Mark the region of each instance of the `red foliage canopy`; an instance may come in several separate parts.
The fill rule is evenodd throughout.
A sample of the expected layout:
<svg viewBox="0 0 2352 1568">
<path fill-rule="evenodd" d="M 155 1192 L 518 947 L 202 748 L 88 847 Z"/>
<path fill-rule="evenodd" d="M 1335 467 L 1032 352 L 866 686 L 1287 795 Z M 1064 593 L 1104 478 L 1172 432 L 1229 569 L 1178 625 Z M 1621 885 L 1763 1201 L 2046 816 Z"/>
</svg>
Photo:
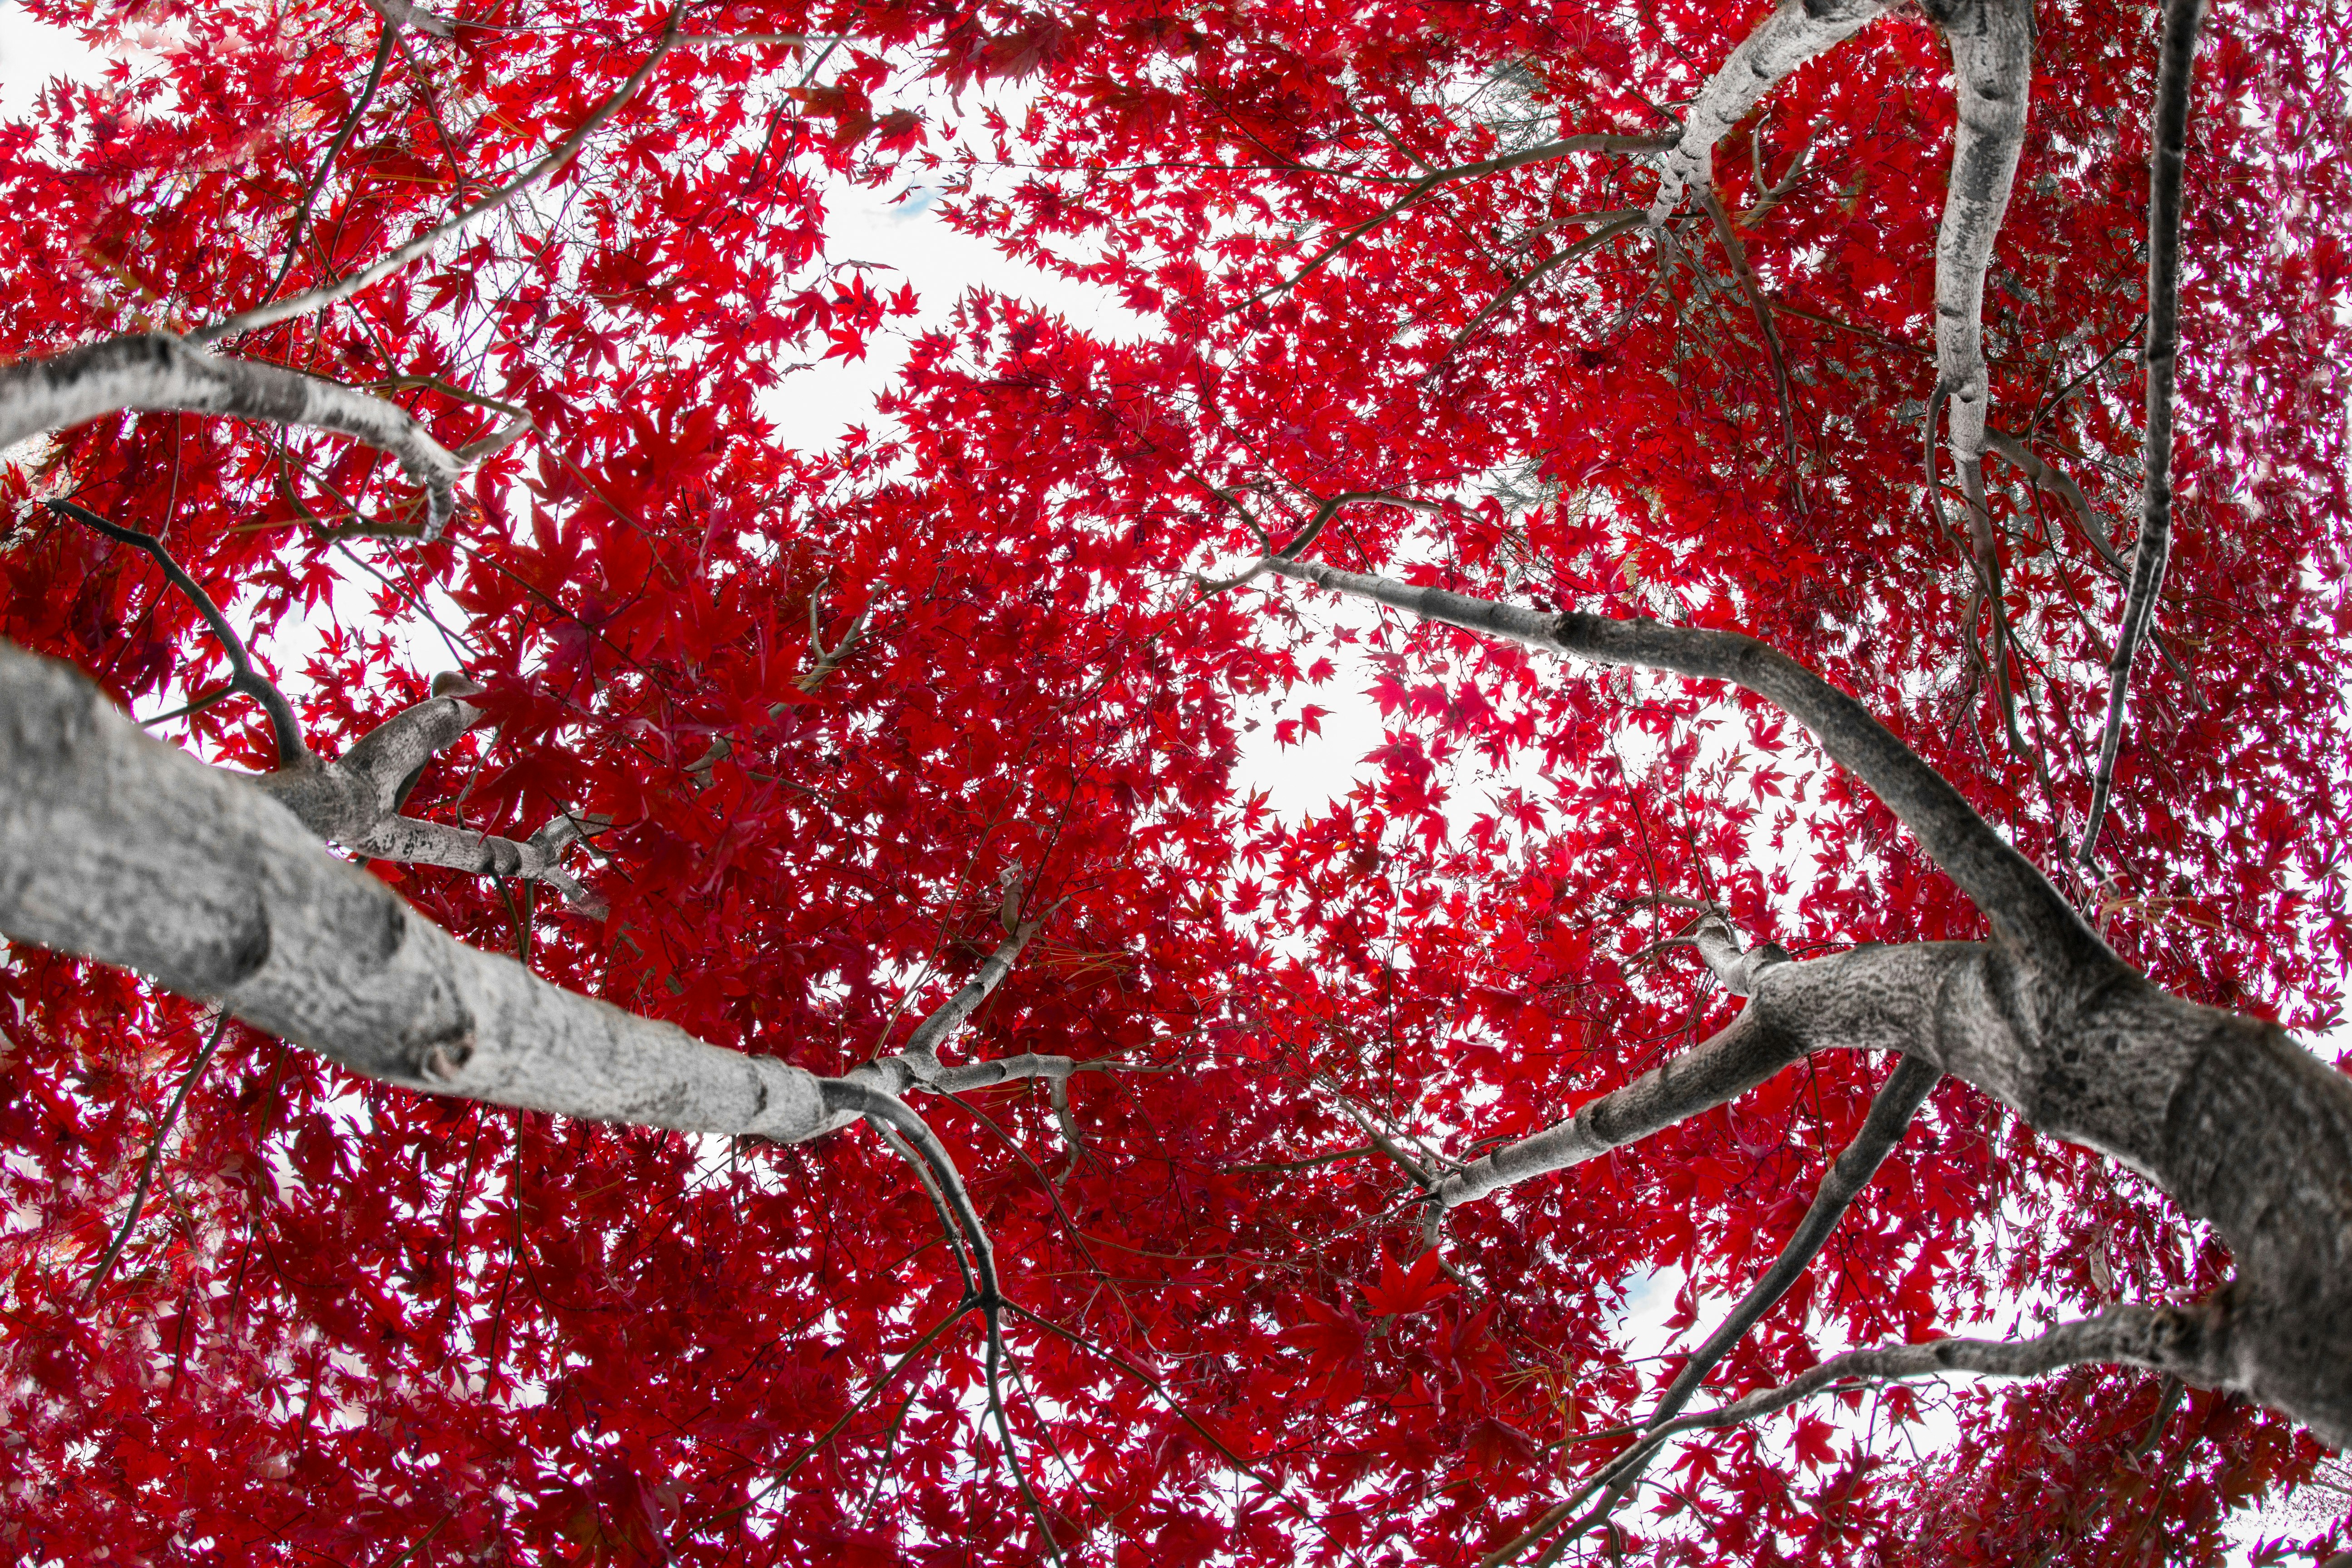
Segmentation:
<svg viewBox="0 0 2352 1568">
<path fill-rule="evenodd" d="M 2065 867 L 2089 797 L 2139 457 L 2153 10 L 2100 0 L 2041 8 L 2031 129 L 1985 294 L 1990 420 L 2023 457 L 1990 465 L 1996 593 L 1920 477 L 1953 90 L 1938 28 L 1895 11 L 1786 79 L 1716 148 L 1714 186 L 1653 226 L 1654 140 L 1767 11 L 1754 3 L 1093 5 L 465 0 L 453 27 L 400 4 L 37 5 L 124 48 L 102 86 L 55 86 L 0 135 L 0 342 L 16 356 L 205 322 L 355 272 L 583 134 L 563 166 L 418 262 L 330 309 L 239 332 L 233 350 L 391 397 L 454 450 L 497 437 L 437 540 L 397 464 L 344 437 L 180 414 L 101 419 L 15 456 L 0 531 L 0 636 L 74 662 L 142 715 L 220 689 L 226 651 L 152 558 L 39 503 L 63 500 L 163 540 L 288 689 L 310 747 L 330 756 L 461 668 L 490 719 L 414 781 L 410 814 L 521 837 L 556 811 L 595 815 L 595 921 L 517 881 L 378 864 L 415 906 L 467 941 L 709 1040 L 835 1074 L 896 1046 L 1022 918 L 1046 923 L 950 1058 L 1045 1051 L 1130 1066 L 1073 1079 L 1067 1125 L 1035 1082 L 962 1097 L 933 1115 L 1003 1259 L 1010 1364 L 993 1379 L 935 1210 L 909 1171 L 862 1130 L 783 1149 L 507 1112 L 373 1085 L 236 1026 L 118 972 L 19 947 L 0 963 L 0 1550 L 34 1561 L 959 1563 L 1475 1563 L 1546 1513 L 1787 1238 L 1869 1103 L 1876 1065 L 1823 1058 L 1636 1146 L 1454 1211 L 1427 1250 L 1412 1174 L 1538 1128 L 1703 1036 L 1736 1006 L 1672 941 L 1707 906 L 1796 952 L 1979 934 L 1983 921 L 1868 796 L 1764 706 L 1672 679 L 1589 673 L 1461 633 L 1351 612 L 1275 578 L 1203 589 L 1318 519 L 1324 560 L 1511 598 L 1749 631 L 1853 690 L 2044 866 Z M 2315 0 L 2222 0 L 2205 25 L 2188 166 L 2175 543 L 2096 865 L 2067 889 L 2129 960 L 2176 993 L 2324 1031 L 2340 1019 L 2352 737 L 2346 727 L 2347 19 Z M 1861 1391 L 1691 1442 L 1585 1551 L 1665 1562 L 2103 1563 L 2212 1551 L 2227 1512 L 2306 1475 L 2319 1450 L 2277 1416 L 2145 1374 L 2084 1367 L 2042 1383 Z M 2158 1193 L 1948 1081 L 1806 1279 L 1714 1374 L 1722 1397 L 1783 1381 L 1833 1351 L 2209 1290 L 2227 1259 Z M 919 177 L 959 228 L 1118 299 L 1151 330 L 1112 343 L 1017 299 L 974 292 L 913 353 L 868 428 L 819 451 L 762 415 L 762 397 L 807 358 L 861 355 L 914 299 L 824 244 L 828 193 Z M 1286 816 L 1245 788 L 1367 683 L 1386 732 L 1343 799 Z M 278 760 L 264 713 L 233 698 L 159 727 L 213 762 L 257 773 Z M 92 1279 L 157 1144 L 152 1190 L 110 1274 Z M 1634 1307 L 1671 1298 L 1664 1350 L 1627 1341 Z"/>
</svg>

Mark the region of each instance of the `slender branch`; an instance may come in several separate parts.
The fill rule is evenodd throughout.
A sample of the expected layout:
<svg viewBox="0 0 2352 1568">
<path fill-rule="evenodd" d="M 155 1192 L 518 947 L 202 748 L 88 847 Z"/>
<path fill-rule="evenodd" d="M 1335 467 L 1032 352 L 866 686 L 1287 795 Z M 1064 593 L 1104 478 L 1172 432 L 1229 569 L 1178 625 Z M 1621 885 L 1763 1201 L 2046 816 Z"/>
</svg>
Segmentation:
<svg viewBox="0 0 2352 1568">
<path fill-rule="evenodd" d="M 1428 173 L 1413 182 L 1401 195 L 1379 212 L 1346 228 L 1293 276 L 1264 288 L 1247 302 L 1253 304 L 1294 288 L 1316 273 L 1353 245 L 1400 216 L 1404 210 L 1447 184 L 1500 173 L 1585 152 L 1623 153 L 1662 151 L 1669 144 L 1663 138 L 1617 133 L 1586 133 L 1563 138 L 1514 153 Z"/>
<path fill-rule="evenodd" d="M 2110 793 L 2126 715 L 2132 663 L 2153 622 L 2168 554 L 2172 509 L 2171 472 L 2173 412 L 2179 337 L 2179 233 L 2188 119 L 2202 0 L 2166 0 L 2155 109 L 2148 223 L 2149 275 L 2146 350 L 2145 444 L 2141 525 L 2110 668 L 2109 697 L 2086 825 L 2078 853 L 2082 865 L 2091 865 Z"/>
<path fill-rule="evenodd" d="M 84 1300 L 91 1299 L 110 1276 L 137 1225 L 163 1151 L 188 1095 L 208 1064 L 228 1025 L 229 1016 L 225 1009 L 220 1012 L 208 1037 L 181 1082 L 153 1133 L 122 1221 L 85 1288 Z"/>
<path fill-rule="evenodd" d="M 2085 538 L 2103 562 L 2120 576 L 2128 570 L 2123 559 L 2113 549 L 2098 514 L 2078 484 L 2062 470 L 2040 458 L 2021 439 L 1989 426 L 1984 433 L 1985 445 L 2016 467 L 2028 481 L 2055 495 L 2065 503 Z"/>
<path fill-rule="evenodd" d="M 299 725 L 283 692 L 255 668 L 240 637 L 205 590 L 178 564 L 160 538 L 119 525 L 70 500 L 47 501 L 50 511 L 74 520 L 109 538 L 143 551 L 154 560 L 171 584 L 187 597 L 222 645 L 233 674 L 226 691 L 242 692 L 255 700 L 262 708 L 272 728 L 279 769 L 300 767 L 312 760 L 301 735 Z M 191 703 L 180 712 L 192 711 L 202 703 Z"/>
<path fill-rule="evenodd" d="M 1486 323 L 1544 276 L 1594 251 L 1629 231 L 1644 226 L 1645 219 L 1642 213 L 1591 215 L 1606 221 L 1591 234 L 1566 247 L 1514 280 L 1457 332 L 1437 363 L 1442 364 L 1471 340 Z"/>
<path fill-rule="evenodd" d="M 1614 620 L 1583 612 L 1550 615 L 1426 586 L 1341 571 L 1316 562 L 1275 562 L 1268 569 L 1278 574 L 1384 605 L 1430 619 L 1607 663 L 1670 670 L 1688 677 L 1728 681 L 1769 701 L 1801 723 L 1832 759 L 1865 784 L 1912 832 L 1932 858 L 2021 951 L 2064 962 L 2116 963 L 2091 928 L 2032 863 L 2002 838 L 1955 788 L 1853 698 L 1789 658 L 1741 634 L 1665 626 L 1647 619 Z"/>
<path fill-rule="evenodd" d="M 268 425 L 313 426 L 346 435 L 393 456 L 429 496 L 426 539 L 436 539 L 454 510 L 460 460 L 434 439 L 416 418 L 397 405 L 320 377 L 253 361 L 216 358 L 178 338 L 156 332 L 117 337 L 47 358 L 28 358 L 0 368 L 0 446 L 125 410 L 215 414 Z"/>
<path fill-rule="evenodd" d="M 592 134 L 632 99 L 677 41 L 686 8 L 682 4 L 675 8 L 651 53 L 609 98 L 522 174 L 466 210 L 351 276 L 280 301 L 259 304 L 190 333 L 188 341 L 202 345 L 299 316 L 311 314 L 353 296 L 432 251 L 444 240 L 505 206 L 567 165 Z"/>
<path fill-rule="evenodd" d="M 1615 1479 L 1638 1456 L 1643 1462 L 1669 1439 L 1685 1432 L 1744 1425 L 1817 1394 L 1882 1383 L 1957 1374 L 2030 1378 L 2084 1363 L 2126 1364 L 2168 1372 L 2197 1386 L 2214 1386 L 2226 1375 L 2223 1334 L 2215 1331 L 2225 1310 L 2210 1300 L 2190 1308 L 2117 1306 L 2095 1318 L 2063 1324 L 2037 1338 L 2020 1342 L 1956 1338 L 1843 1352 L 1778 1387 L 1763 1390 L 1718 1408 L 1676 1418 L 1647 1432 L 1637 1445 L 1591 1478 L 1571 1498 L 1539 1516 L 1535 1528 L 1483 1560 L 1485 1568 L 1499 1568 L 1538 1542 L 1588 1500 L 1600 1493 L 1600 1501 L 1566 1528 L 1570 1540 L 1605 1517 L 1629 1484 Z"/>
<path fill-rule="evenodd" d="M 1905 1056 L 1874 1099 L 1864 1124 L 1824 1178 L 1811 1206 L 1777 1258 L 1679 1373 L 1643 1424 L 1652 1432 L 1675 1418 L 1702 1386 L 1707 1374 L 1797 1282 L 1830 1238 L 1840 1219 L 1864 1189 L 1943 1075 L 1937 1067 L 1919 1057 Z M 1637 1477 L 1649 1451 L 1638 1450 L 1643 1457 L 1618 1473 L 1612 1485 L 1622 1486 Z"/>
<path fill-rule="evenodd" d="M 265 300 L 275 295 L 292 268 L 305 237 L 315 199 L 373 102 L 393 53 L 400 24 L 387 16 L 366 81 L 308 183 L 299 202 L 281 261 L 264 293 Z"/>
<path fill-rule="evenodd" d="M 1804 512 L 1804 500 L 1794 397 L 1782 345 L 1772 318 L 1772 311 L 1729 216 L 1710 186 L 1702 192 L 1702 204 L 1730 262 L 1735 279 L 1749 305 L 1763 341 L 1773 376 L 1784 438 L 1784 453 L 1791 472 L 1791 483 L 1800 516 Z"/>
</svg>

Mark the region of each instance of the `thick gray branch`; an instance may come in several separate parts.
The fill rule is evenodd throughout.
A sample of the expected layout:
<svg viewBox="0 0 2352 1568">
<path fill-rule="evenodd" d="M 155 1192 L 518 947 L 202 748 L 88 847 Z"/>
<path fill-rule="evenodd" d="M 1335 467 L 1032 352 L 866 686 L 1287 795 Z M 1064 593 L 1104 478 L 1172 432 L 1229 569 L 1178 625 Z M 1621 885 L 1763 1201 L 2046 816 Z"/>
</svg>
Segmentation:
<svg viewBox="0 0 2352 1568">
<path fill-rule="evenodd" d="M 323 852 L 315 835 L 265 793 L 141 732 L 76 671 L 0 643 L 0 933 L 138 971 L 180 994 L 221 1002 L 237 1017 L 376 1079 L 415 1089 L 592 1119 L 796 1142 L 822 1131 L 827 1117 L 816 1077 L 778 1060 L 744 1056 L 540 980 L 519 963 L 464 946 L 409 908 L 389 887 Z"/>
<path fill-rule="evenodd" d="M 118 337 L 46 359 L 28 359 L 0 368 L 0 446 L 125 410 L 207 413 L 270 425 L 316 427 L 343 434 L 393 456 L 428 496 L 427 539 L 436 538 L 454 510 L 460 460 L 435 440 L 414 416 L 395 405 L 319 377 L 255 362 L 215 358 L 167 333 Z"/>
<path fill-rule="evenodd" d="M 1543 1170 L 1559 1169 L 1727 1100 L 1811 1049 L 1870 1049 L 1912 1054 L 1998 1098 L 2040 1131 L 2096 1149 L 2156 1181 L 2192 1215 L 2210 1220 L 2233 1254 L 2238 1279 L 2207 1340 L 2219 1381 L 2298 1417 L 2330 1443 L 2352 1441 L 2352 1080 L 2265 1021 L 2204 1008 L 2165 994 L 2116 958 L 2032 867 L 1976 815 L 1962 797 L 1855 702 L 1790 660 L 1742 636 L 1573 614 L 1553 616 L 1306 563 L 1274 561 L 1269 570 L 1444 622 L 1596 659 L 1734 681 L 1801 721 L 1833 758 L 1877 793 L 1992 921 L 1994 942 L 1864 948 L 1825 958 L 1757 966 L 1750 1004 L 1733 1025 L 1695 1052 L 1581 1109 L 1570 1122 L 1496 1152 L 1440 1184 L 1436 1197 L 1451 1205 Z"/>
<path fill-rule="evenodd" d="M 1951 174 L 1937 239 L 1936 268 L 1937 392 L 1948 409 L 1949 445 L 1971 502 L 1980 504 L 1982 455 L 1990 385 L 1983 354 L 1981 314 L 1985 276 L 2006 207 L 2023 141 L 2032 83 L 2033 26 L 2031 0 L 1968 0 L 1963 5 L 1930 6 L 1951 48 L 1958 100 L 1958 119 Z"/>
<path fill-rule="evenodd" d="M 1677 208 L 1692 185 L 1706 191 L 1712 185 L 1712 154 L 1715 145 L 1781 79 L 1823 51 L 1844 40 L 1888 9 L 1883 0 L 1786 0 L 1738 46 L 1687 108 L 1681 134 L 1660 160 L 1662 184 L 1647 213 L 1650 223 L 1661 223 Z"/>
</svg>

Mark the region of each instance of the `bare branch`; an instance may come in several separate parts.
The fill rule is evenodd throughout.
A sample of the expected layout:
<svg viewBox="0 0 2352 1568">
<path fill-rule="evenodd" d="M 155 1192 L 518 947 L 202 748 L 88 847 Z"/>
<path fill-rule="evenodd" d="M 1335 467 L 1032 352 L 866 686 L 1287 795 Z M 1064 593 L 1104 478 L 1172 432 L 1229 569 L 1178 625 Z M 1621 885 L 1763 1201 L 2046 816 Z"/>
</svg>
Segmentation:
<svg viewBox="0 0 2352 1568">
<path fill-rule="evenodd" d="M 386 19 L 366 81 L 306 185 L 297 208 L 281 260 L 263 295 L 274 296 L 293 267 L 308 228 L 313 205 L 321 187 L 372 104 L 392 55 L 402 22 L 384 10 Z"/>
<path fill-rule="evenodd" d="M 1711 186 L 1702 191 L 1702 204 L 1731 264 L 1736 282 L 1748 300 L 1764 342 L 1772 374 L 1781 418 L 1785 457 L 1790 469 L 1792 489 L 1800 516 L 1803 514 L 1804 500 L 1794 396 L 1780 339 L 1773 321 L 1770 303 L 1765 296 L 1730 217 Z"/>
<path fill-rule="evenodd" d="M 1305 281 L 1350 247 L 1394 219 L 1408 208 L 1445 185 L 1587 152 L 1626 153 L 1663 151 L 1668 144 L 1664 138 L 1618 133 L 1584 133 L 1563 138 L 1515 153 L 1430 172 L 1416 180 L 1397 199 L 1371 216 L 1348 226 L 1293 276 L 1262 289 L 1247 302 L 1254 303 L 1286 291 Z"/>
<path fill-rule="evenodd" d="M 1955 788 L 1851 697 L 1779 652 L 1739 634 L 1669 626 L 1647 619 L 1612 620 L 1580 611 L 1552 616 L 1443 590 L 1345 572 L 1315 562 L 1275 562 L 1268 569 L 1281 575 L 1386 605 L 1416 616 L 1607 663 L 1671 670 L 1689 677 L 1729 681 L 1768 700 L 1800 721 L 1832 757 L 1868 786 L 1918 838 L 1927 852 L 2003 932 L 2054 960 L 2116 963 L 2090 927 L 2032 862 L 2001 838 Z"/>
<path fill-rule="evenodd" d="M 2104 563 L 2120 576 L 2127 570 L 2122 558 L 2115 551 L 2100 518 L 2085 494 L 2069 475 L 2038 457 L 2021 439 L 1989 426 L 1984 432 L 1984 444 L 2017 468 L 2029 482 L 2051 492 L 2065 503 L 2082 532 Z"/>
<path fill-rule="evenodd" d="M 430 252 L 443 241 L 506 205 L 568 164 L 590 135 L 632 99 L 677 39 L 685 6 L 676 7 L 651 53 L 610 97 L 523 174 L 478 203 L 351 276 L 280 301 L 257 305 L 189 334 L 189 342 L 205 346 L 229 336 L 315 312 L 353 296 Z"/>
<path fill-rule="evenodd" d="M 1602 226 L 1588 236 L 1566 247 L 1515 279 L 1455 334 L 1444 355 L 1437 360 L 1440 364 L 1471 341 L 1484 325 L 1541 278 L 1594 251 L 1624 234 L 1643 226 L 1646 221 L 1643 214 L 1601 213 L 1588 216 Z"/>
<path fill-rule="evenodd" d="M 344 434 L 393 456 L 430 498 L 426 539 L 436 538 L 456 509 L 455 483 L 463 465 L 404 409 L 337 383 L 271 364 L 214 357 L 167 333 L 121 336 L 51 357 L 23 360 L 0 369 L 0 447 L 37 433 L 68 427 L 124 409 L 214 414 L 270 425 L 311 426 Z"/>
<path fill-rule="evenodd" d="M 480 710 L 463 699 L 481 689 L 462 679 L 438 695 L 413 705 L 372 730 L 336 762 L 310 758 L 305 767 L 279 772 L 253 781 L 293 812 L 318 837 L 376 859 L 436 866 L 485 875 L 547 882 L 585 915 L 601 920 L 608 911 L 605 902 L 562 868 L 562 852 L 610 821 L 560 814 L 526 841 L 402 816 L 399 810 L 425 763 L 479 721 Z"/>
<path fill-rule="evenodd" d="M 1661 224 L 1680 205 L 1689 188 L 1712 189 L 1712 149 L 1773 86 L 1814 57 L 1847 38 L 1888 8 L 1883 0 L 1784 0 L 1771 15 L 1741 42 L 1703 88 L 1685 112 L 1683 129 L 1660 161 L 1661 185 L 1646 214 L 1650 224 Z"/>
<path fill-rule="evenodd" d="M 158 538 L 116 524 L 69 500 L 47 501 L 50 511 L 75 520 L 113 540 L 145 551 L 157 563 L 170 583 L 186 595 L 222 645 L 232 671 L 232 679 L 221 694 L 239 691 L 256 700 L 270 722 L 280 769 L 299 767 L 310 759 L 297 720 L 284 694 L 254 667 L 244 643 L 208 593 L 179 565 Z M 203 702 L 192 702 L 179 712 L 194 711 Z"/>
<path fill-rule="evenodd" d="M 1675 1418 L 1703 1384 L 1707 1374 L 1796 1283 L 1830 1238 L 1843 1215 L 1864 1189 L 1943 1076 L 1938 1067 L 1922 1058 L 1905 1056 L 1875 1096 L 1864 1125 L 1827 1173 L 1811 1206 L 1770 1268 L 1759 1278 L 1726 1319 L 1690 1358 L 1643 1425 L 1653 1432 Z M 1641 1448 L 1612 1467 L 1611 1487 L 1621 1489 L 1636 1479 L 1654 1449 Z"/>
<path fill-rule="evenodd" d="M 1559 1526 L 1572 1510 L 1598 1492 L 1601 1501 L 1566 1529 L 1570 1540 L 1604 1518 L 1628 1483 L 1614 1479 L 1632 1462 L 1646 1462 L 1668 1439 L 1685 1432 L 1747 1424 L 1821 1393 L 1875 1384 L 1958 1374 L 2029 1378 L 2084 1363 L 2134 1365 L 2165 1371 L 2198 1386 L 2217 1386 L 2224 1377 L 2213 1328 L 2219 1310 L 2210 1300 L 2191 1308 L 2118 1306 L 2093 1319 L 2063 1324 L 2035 1339 L 2019 1342 L 1957 1338 L 1850 1352 L 1832 1358 L 1781 1386 L 1758 1392 L 1725 1406 L 1676 1419 L 1646 1433 L 1639 1443 L 1588 1480 L 1577 1493 L 1539 1518 L 1533 1529 L 1482 1561 L 1489 1568 L 1510 1562 Z"/>
<path fill-rule="evenodd" d="M 1962 0 L 1962 4 L 1930 7 L 1951 48 L 1958 107 L 1952 170 L 1937 239 L 1936 274 L 1937 394 L 1948 413 L 1950 448 L 1970 505 L 1983 510 L 1981 463 L 1989 392 L 1981 320 L 1984 280 L 2009 197 L 2023 139 L 2031 93 L 2033 30 L 2031 0 Z"/>
<path fill-rule="evenodd" d="M 2126 710 L 2130 672 L 2139 645 L 2151 628 L 2168 555 L 2171 518 L 2172 424 L 2179 334 L 2179 233 L 2187 124 L 2202 0 L 2166 0 L 2155 106 L 2148 223 L 2149 267 L 2142 519 L 2110 670 L 2109 699 L 2087 821 L 2078 854 L 2082 864 L 2090 866 L 2107 804 Z"/>
</svg>

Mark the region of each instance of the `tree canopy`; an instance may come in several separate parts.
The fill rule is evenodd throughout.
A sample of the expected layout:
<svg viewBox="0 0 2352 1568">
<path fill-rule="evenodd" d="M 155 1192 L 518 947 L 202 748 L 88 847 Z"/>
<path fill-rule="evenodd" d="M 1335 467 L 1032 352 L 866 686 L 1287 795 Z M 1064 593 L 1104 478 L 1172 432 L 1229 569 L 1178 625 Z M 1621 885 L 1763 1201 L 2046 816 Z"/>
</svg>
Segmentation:
<svg viewBox="0 0 2352 1568">
<path fill-rule="evenodd" d="M 1555 5 L 963 4 L 34 0 L 117 54 L 103 83 L 52 85 L 0 138 L 0 1550 L 34 1561 L 704 1563 L 2104 1563 L 2210 1559 L 2234 1511 L 2282 1495 L 2352 1434 L 2352 1089 L 2329 1045 L 2352 938 L 2347 898 L 2352 18 L 2314 0 Z M 877 352 L 919 309 L 913 289 L 825 241 L 825 203 L 853 186 L 922 191 L 955 228 L 1120 301 L 1145 327 L 1115 342 L 1018 296 L 971 289 L 841 441 L 778 424 L 774 392 L 811 363 Z M 1299 813 L 1250 787 L 1360 692 L 1384 728 L 1358 783 Z M 2297 1563 L 2352 1546 L 2342 1525 L 2253 1553 Z"/>
</svg>

